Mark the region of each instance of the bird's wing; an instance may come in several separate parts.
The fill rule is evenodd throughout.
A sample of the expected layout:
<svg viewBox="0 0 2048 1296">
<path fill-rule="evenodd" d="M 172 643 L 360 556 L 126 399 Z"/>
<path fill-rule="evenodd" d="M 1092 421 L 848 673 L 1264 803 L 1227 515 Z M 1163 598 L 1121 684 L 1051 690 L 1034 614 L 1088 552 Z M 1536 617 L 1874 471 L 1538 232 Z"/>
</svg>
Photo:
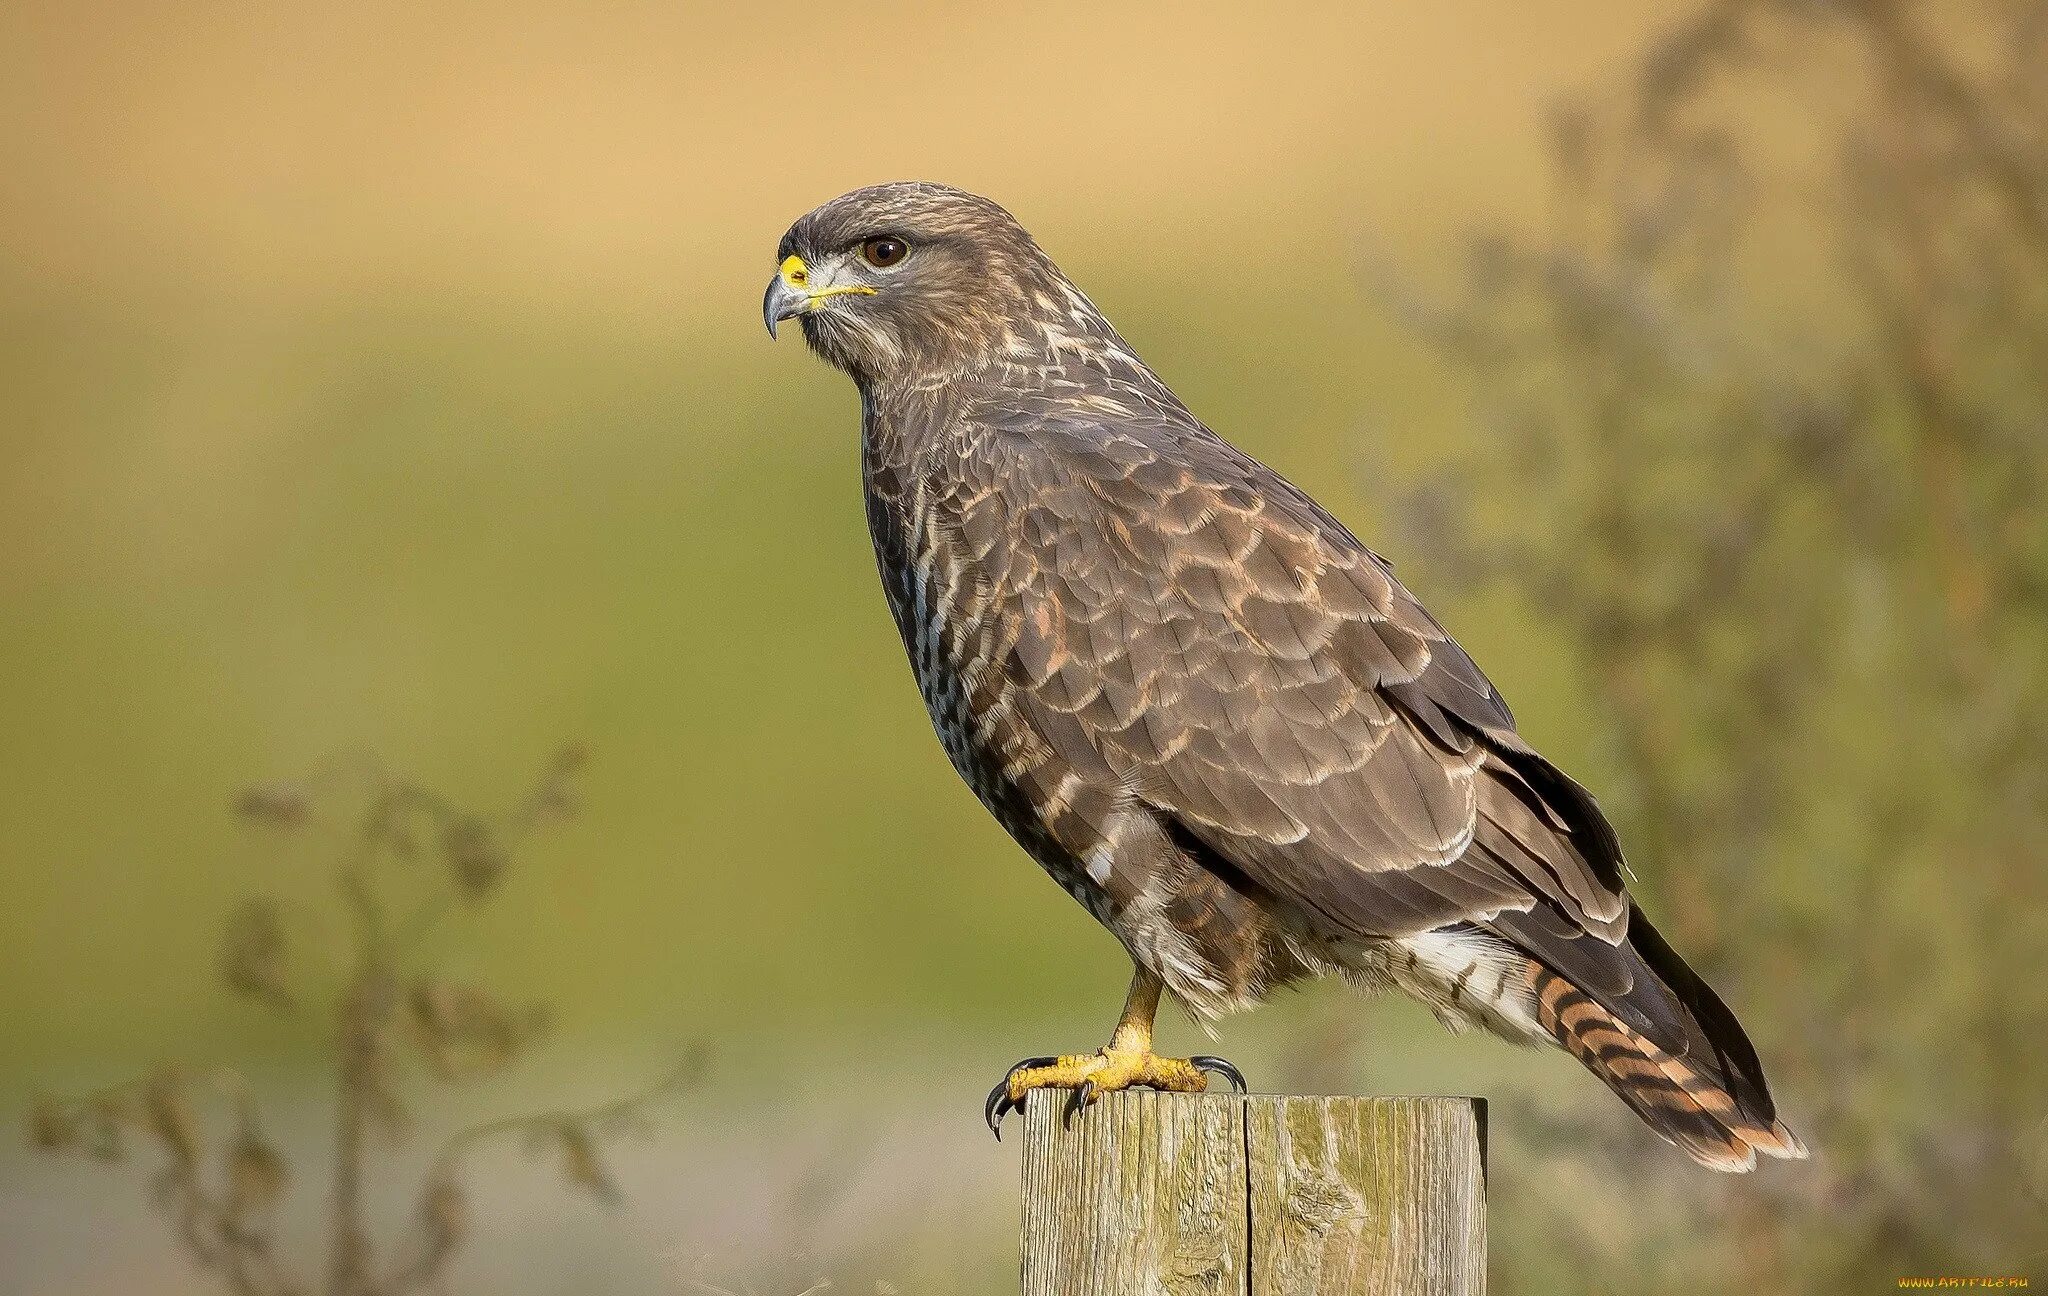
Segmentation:
<svg viewBox="0 0 2048 1296">
<path fill-rule="evenodd" d="M 980 449 L 1003 488 L 973 491 L 959 515 L 962 543 L 1008 606 L 1008 669 L 1031 727 L 1075 768 L 1101 768 L 1232 869 L 1340 931 L 1379 936 L 1417 932 L 1460 921 L 1562 919 L 1565 945 L 1588 933 L 1618 943 L 1628 920 L 1617 843 L 1589 796 L 1516 737 L 1510 712 L 1488 680 L 1373 553 L 1292 484 L 1189 421 L 1079 418 L 1042 407 L 1017 411 Z"/>
</svg>

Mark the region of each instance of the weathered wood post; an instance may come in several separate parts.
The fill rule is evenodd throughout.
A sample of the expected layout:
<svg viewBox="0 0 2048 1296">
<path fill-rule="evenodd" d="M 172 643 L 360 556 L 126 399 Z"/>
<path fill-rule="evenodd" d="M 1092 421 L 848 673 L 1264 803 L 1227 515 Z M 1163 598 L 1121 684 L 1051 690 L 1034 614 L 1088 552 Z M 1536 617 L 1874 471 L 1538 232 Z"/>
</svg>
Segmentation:
<svg viewBox="0 0 2048 1296">
<path fill-rule="evenodd" d="M 1024 1113 L 1022 1296 L 1481 1296 L 1485 1285 L 1484 1102 L 1464 1097 L 1379 1098 L 1197 1095 L 1128 1091 L 1109 1095 L 1063 1128 L 1064 1093 L 1033 1092 Z"/>
</svg>

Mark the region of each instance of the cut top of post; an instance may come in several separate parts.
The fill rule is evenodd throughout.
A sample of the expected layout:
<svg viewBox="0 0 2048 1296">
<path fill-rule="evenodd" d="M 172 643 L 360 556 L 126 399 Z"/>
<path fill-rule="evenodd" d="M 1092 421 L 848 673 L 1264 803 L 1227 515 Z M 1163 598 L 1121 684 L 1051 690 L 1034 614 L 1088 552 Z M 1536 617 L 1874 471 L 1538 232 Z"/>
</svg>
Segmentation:
<svg viewBox="0 0 2048 1296">
<path fill-rule="evenodd" d="M 1476 1296 L 1485 1289 L 1484 1102 L 1466 1097 L 1379 1098 L 1197 1095 L 1128 1091 L 1111 1095 L 1065 1124 L 1065 1093 L 1033 1092 L 1026 1106 L 1022 1250 L 1023 1296 L 1366 1296 Z"/>
</svg>

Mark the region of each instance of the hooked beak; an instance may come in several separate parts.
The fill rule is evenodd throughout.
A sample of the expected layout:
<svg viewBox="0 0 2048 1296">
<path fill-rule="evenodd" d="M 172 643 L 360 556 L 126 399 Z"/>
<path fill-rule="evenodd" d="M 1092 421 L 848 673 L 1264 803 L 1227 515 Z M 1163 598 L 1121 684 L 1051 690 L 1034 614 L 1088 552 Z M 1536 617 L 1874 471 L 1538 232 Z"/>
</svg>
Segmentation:
<svg viewBox="0 0 2048 1296">
<path fill-rule="evenodd" d="M 873 295 L 877 290 L 869 285 L 819 283 L 813 279 L 810 269 L 800 256 L 792 255 L 784 260 L 765 291 L 763 308 L 764 320 L 771 339 L 776 337 L 778 323 L 817 308 L 819 303 L 833 296 L 847 294 Z"/>
<path fill-rule="evenodd" d="M 809 305 L 808 295 L 800 284 L 791 281 L 786 261 L 784 268 L 771 279 L 766 291 L 763 308 L 764 321 L 772 340 L 776 337 L 779 323 L 802 313 Z M 800 261 L 792 256 L 789 261 Z"/>
</svg>

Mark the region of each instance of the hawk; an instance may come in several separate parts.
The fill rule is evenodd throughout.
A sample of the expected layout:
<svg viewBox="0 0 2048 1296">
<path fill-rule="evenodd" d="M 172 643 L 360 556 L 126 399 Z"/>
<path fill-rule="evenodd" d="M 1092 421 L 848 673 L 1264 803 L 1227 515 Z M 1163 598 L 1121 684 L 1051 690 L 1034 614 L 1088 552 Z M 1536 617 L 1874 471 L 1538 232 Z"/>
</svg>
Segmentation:
<svg viewBox="0 0 2048 1296">
<path fill-rule="evenodd" d="M 936 732 L 958 773 L 1020 846 L 1122 943 L 1135 968 L 1121 1020 L 1101 1051 L 1021 1061 L 988 1096 L 992 1128 L 1034 1088 L 1069 1089 L 1069 1112 L 1125 1086 L 1200 1092 L 1212 1071 L 1243 1084 L 1221 1059 L 1158 1057 L 1151 1028 L 1163 991 L 1204 1024 L 1301 979 L 1328 975 L 1416 996 L 1448 1025 L 1564 1048 L 1658 1133 L 1703 1164 L 1730 1172 L 1806 1152 L 1778 1118 L 1756 1053 L 1730 1010 L 1665 942 L 1626 893 L 1621 845 L 1589 793 L 1524 742 L 1500 693 L 1378 557 L 1306 493 L 1202 424 L 1002 207 L 956 188 L 907 181 L 854 190 L 801 217 L 783 237 L 763 307 L 768 330 L 794 317 L 811 349 L 852 378 L 861 396 L 865 508 L 884 589 Z"/>
</svg>

